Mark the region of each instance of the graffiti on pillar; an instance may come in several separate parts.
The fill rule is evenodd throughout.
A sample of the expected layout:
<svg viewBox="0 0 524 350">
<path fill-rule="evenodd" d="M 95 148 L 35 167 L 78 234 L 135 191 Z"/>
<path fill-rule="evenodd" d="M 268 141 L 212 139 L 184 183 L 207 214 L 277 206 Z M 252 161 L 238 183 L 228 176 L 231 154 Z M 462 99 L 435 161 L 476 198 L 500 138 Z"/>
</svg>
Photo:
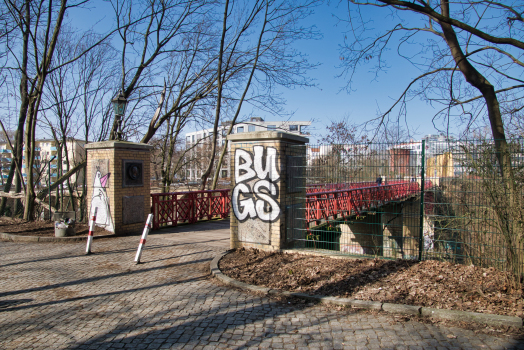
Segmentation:
<svg viewBox="0 0 524 350">
<path fill-rule="evenodd" d="M 93 177 L 93 191 L 91 199 L 90 214 L 90 219 L 94 214 L 95 208 L 98 208 L 95 224 L 98 226 L 103 227 L 109 231 L 114 232 L 114 228 L 110 210 L 109 201 L 106 189 L 109 188 L 109 180 L 110 174 L 108 171 L 108 160 L 98 160 L 98 164 L 93 169 L 94 174 Z"/>
<path fill-rule="evenodd" d="M 249 219 L 259 219 L 264 222 L 273 222 L 277 220 L 280 214 L 280 206 L 278 202 L 278 182 L 280 175 L 277 169 L 277 152 L 274 147 L 254 146 L 253 148 L 254 154 L 243 149 L 237 149 L 235 152 L 235 185 L 232 196 L 232 206 L 234 215 L 240 222 L 244 222 Z"/>
</svg>

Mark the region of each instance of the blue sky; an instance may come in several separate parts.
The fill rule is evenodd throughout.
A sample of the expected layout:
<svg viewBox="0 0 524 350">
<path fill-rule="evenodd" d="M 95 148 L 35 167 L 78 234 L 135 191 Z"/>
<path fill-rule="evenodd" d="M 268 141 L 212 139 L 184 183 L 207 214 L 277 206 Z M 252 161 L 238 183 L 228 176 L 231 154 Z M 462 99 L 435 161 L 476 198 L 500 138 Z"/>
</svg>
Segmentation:
<svg viewBox="0 0 524 350">
<path fill-rule="evenodd" d="M 320 63 L 319 67 L 309 72 L 310 76 L 315 79 L 317 87 L 279 90 L 287 101 L 286 109 L 295 113 L 290 119 L 297 121 L 302 120 L 313 121 L 311 142 L 318 142 L 318 136 L 325 133 L 325 128 L 331 120 L 336 121 L 348 116 L 350 120 L 358 124 L 376 117 L 378 112 L 387 110 L 404 89 L 412 78 L 418 73 L 411 64 L 400 59 L 393 53 L 388 57 L 391 67 L 386 73 L 382 73 L 376 82 L 374 78 L 375 74 L 369 70 L 373 67 L 363 67 L 358 71 L 353 88 L 356 90 L 348 94 L 343 88 L 348 80 L 336 77 L 343 71 L 339 68 L 340 62 L 340 50 L 347 27 L 333 16 L 334 12 L 342 17 L 348 11 L 342 6 L 337 9 L 337 3 L 321 5 L 315 9 L 315 13 L 309 18 L 307 24 L 314 24 L 324 37 L 320 40 L 312 40 L 296 43 L 296 48 L 309 56 L 311 62 Z M 410 102 L 407 120 L 416 137 L 438 132 L 430 122 L 435 110 L 423 101 L 414 100 Z M 90 5 L 92 16 L 86 16 L 84 11 L 80 19 L 73 11 L 68 15 L 74 25 L 89 27 L 96 23 L 95 28 L 100 32 L 104 31 L 106 22 L 109 27 L 113 19 L 112 9 L 108 3 L 103 1 L 96 1 Z M 256 110 L 255 115 L 263 117 L 266 121 L 282 119 Z M 382 28 L 388 24 L 387 18 L 379 17 L 379 24 L 373 24 Z M 246 107 L 243 114 L 248 115 L 251 111 Z"/>
<path fill-rule="evenodd" d="M 342 77 L 337 78 L 342 72 L 340 65 L 340 50 L 347 27 L 332 15 L 337 12 L 341 17 L 345 9 L 334 6 L 324 5 L 316 9 L 315 13 L 310 19 L 323 34 L 323 39 L 299 43 L 296 47 L 303 52 L 309 55 L 311 62 L 320 62 L 321 66 L 310 72 L 311 76 L 317 80 L 318 88 L 313 88 L 289 90 L 281 90 L 288 103 L 286 108 L 296 112 L 292 120 L 314 120 L 312 127 L 314 133 L 325 133 L 325 126 L 332 120 L 339 120 L 347 116 L 354 122 L 358 124 L 376 117 L 378 112 L 387 110 L 395 99 L 397 99 L 410 81 L 419 74 L 411 64 L 397 57 L 396 53 L 392 53 L 390 58 L 391 68 L 379 76 L 378 80 L 374 80 L 376 74 L 371 71 L 372 67 L 362 67 L 358 72 L 353 87 L 355 91 L 348 93 L 344 90 L 347 80 Z M 436 111 L 422 100 L 412 100 L 409 106 L 407 120 L 411 128 L 416 130 L 416 137 L 439 132 L 433 127 L 431 119 Z M 381 17 L 378 26 L 387 26 L 387 19 Z M 266 119 L 271 120 L 275 118 L 265 115 Z"/>
</svg>

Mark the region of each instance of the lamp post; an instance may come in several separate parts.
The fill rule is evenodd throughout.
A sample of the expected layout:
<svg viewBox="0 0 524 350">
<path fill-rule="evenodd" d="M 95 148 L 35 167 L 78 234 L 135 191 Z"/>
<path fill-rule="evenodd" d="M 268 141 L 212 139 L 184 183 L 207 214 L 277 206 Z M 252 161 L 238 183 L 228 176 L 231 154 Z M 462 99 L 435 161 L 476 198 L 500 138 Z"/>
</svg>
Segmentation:
<svg viewBox="0 0 524 350">
<path fill-rule="evenodd" d="M 124 95 L 122 91 L 121 91 L 118 96 L 114 98 L 111 102 L 112 103 L 115 115 L 115 120 L 117 124 L 117 128 L 114 135 L 114 139 L 121 141 L 123 139 L 122 124 L 122 117 L 124 116 L 127 104 L 127 100 Z"/>
</svg>

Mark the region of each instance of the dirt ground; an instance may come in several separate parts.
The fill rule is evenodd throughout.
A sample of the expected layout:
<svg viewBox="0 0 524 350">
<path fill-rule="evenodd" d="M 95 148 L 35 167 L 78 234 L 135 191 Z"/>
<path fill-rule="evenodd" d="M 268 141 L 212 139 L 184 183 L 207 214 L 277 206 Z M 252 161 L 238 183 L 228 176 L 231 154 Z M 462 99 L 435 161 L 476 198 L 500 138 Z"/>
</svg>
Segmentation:
<svg viewBox="0 0 524 350">
<path fill-rule="evenodd" d="M 459 310 L 523 317 L 523 289 L 513 289 L 509 280 L 509 275 L 494 269 L 460 265 L 435 261 L 421 261 L 334 258 L 300 254 L 275 253 L 243 248 L 234 251 L 223 258 L 219 264 L 221 270 L 225 275 L 245 283 L 288 291 L 294 291 L 316 295 L 337 296 L 355 299 L 414 305 L 436 308 Z"/>
<path fill-rule="evenodd" d="M 54 221 L 37 221 L 29 222 L 19 219 L 13 219 L 2 217 L 0 217 L 0 232 L 27 236 L 50 237 L 55 237 L 54 225 Z M 76 223 L 75 228 L 75 236 L 87 236 L 89 229 L 88 225 Z M 103 235 L 107 235 L 112 233 L 99 227 L 95 227 L 94 236 Z"/>
</svg>

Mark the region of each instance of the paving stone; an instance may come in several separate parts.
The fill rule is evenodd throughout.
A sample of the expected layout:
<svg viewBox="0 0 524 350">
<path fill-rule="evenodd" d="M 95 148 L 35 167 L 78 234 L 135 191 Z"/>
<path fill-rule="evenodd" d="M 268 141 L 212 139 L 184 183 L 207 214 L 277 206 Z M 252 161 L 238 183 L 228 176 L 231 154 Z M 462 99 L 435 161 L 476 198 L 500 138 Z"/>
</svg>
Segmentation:
<svg viewBox="0 0 524 350">
<path fill-rule="evenodd" d="M 134 349 L 375 349 L 458 349 L 479 348 L 484 349 L 523 348 L 519 341 L 480 334 L 458 328 L 424 324 L 412 321 L 406 323 L 394 322 L 394 316 L 362 313 L 353 309 L 336 310 L 315 304 L 297 305 L 284 303 L 226 287 L 209 277 L 209 262 L 224 249 L 210 244 L 213 240 L 191 241 L 187 238 L 181 241 L 166 238 L 159 234 L 152 234 L 142 255 L 142 264 L 135 265 L 133 261 L 139 237 L 124 237 L 94 241 L 92 256 L 83 255 L 85 244 L 24 243 L 0 242 L 0 301 L 13 301 L 10 305 L 0 309 L 0 349 L 17 349 Z M 448 339 L 449 334 L 457 335 L 457 339 Z"/>
</svg>

